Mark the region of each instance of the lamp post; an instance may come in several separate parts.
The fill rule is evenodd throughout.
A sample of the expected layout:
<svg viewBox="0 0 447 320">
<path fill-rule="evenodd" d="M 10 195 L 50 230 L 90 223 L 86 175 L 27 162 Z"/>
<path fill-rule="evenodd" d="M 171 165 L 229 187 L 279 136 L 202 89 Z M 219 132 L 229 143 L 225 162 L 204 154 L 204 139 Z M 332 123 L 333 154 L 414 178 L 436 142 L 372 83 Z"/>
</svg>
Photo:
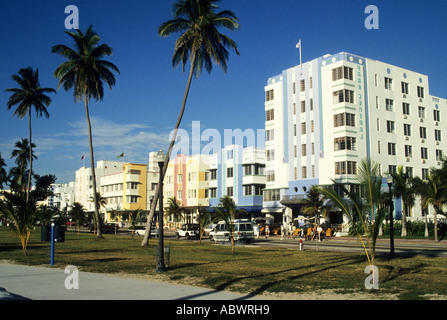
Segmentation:
<svg viewBox="0 0 447 320">
<path fill-rule="evenodd" d="M 159 207 L 159 238 L 158 255 L 158 259 L 156 268 L 156 272 L 162 272 L 167 270 L 164 260 L 163 225 L 163 168 L 166 155 L 164 153 L 162 149 L 160 149 L 156 156 L 159 168 Z"/>
<path fill-rule="evenodd" d="M 387 178 L 387 183 L 388 183 L 390 199 L 389 198 L 390 206 L 390 257 L 393 258 L 395 254 L 394 249 L 394 235 L 393 216 L 393 203 L 392 190 L 393 178 L 390 174 Z"/>
</svg>

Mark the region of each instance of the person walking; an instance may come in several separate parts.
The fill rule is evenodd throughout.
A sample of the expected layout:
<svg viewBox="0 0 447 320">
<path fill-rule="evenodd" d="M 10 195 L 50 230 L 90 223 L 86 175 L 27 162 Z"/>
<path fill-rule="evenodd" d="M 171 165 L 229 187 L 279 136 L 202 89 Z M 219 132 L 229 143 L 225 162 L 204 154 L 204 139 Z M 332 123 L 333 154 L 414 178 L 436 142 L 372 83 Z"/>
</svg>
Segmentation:
<svg viewBox="0 0 447 320">
<path fill-rule="evenodd" d="M 269 231 L 270 233 L 269 227 L 268 223 L 267 225 L 266 223 L 265 230 L 266 238 L 270 237 L 269 236 Z"/>
<path fill-rule="evenodd" d="M 279 239 L 283 240 L 285 231 L 284 225 L 282 223 L 281 226 L 281 238 Z"/>
</svg>

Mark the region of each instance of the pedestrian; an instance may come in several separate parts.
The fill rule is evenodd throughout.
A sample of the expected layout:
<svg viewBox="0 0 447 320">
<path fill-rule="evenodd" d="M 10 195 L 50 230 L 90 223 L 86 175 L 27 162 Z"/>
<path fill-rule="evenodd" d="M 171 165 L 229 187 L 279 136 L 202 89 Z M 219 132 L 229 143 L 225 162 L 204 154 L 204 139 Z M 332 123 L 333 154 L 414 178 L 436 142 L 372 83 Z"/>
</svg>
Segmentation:
<svg viewBox="0 0 447 320">
<path fill-rule="evenodd" d="M 268 224 L 265 226 L 265 230 L 266 238 L 270 237 L 269 236 L 269 231 L 270 233 L 269 229 L 269 225 Z"/>
<path fill-rule="evenodd" d="M 253 228 L 254 230 L 254 234 L 256 238 L 256 239 L 260 239 L 259 238 L 260 229 L 259 224 L 255 224 Z"/>
<path fill-rule="evenodd" d="M 284 226 L 282 223 L 281 226 L 281 239 L 282 241 L 284 236 L 285 230 Z"/>
</svg>

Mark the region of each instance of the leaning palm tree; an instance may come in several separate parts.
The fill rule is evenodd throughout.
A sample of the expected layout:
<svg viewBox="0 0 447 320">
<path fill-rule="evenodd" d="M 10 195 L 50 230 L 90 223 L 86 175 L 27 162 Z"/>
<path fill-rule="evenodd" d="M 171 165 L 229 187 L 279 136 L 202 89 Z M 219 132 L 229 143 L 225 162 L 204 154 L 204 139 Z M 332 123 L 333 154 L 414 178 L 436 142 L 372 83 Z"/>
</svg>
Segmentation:
<svg viewBox="0 0 447 320">
<path fill-rule="evenodd" d="M 393 178 L 393 195 L 398 198 L 400 197 L 403 203 L 402 216 L 402 226 L 401 237 L 407 237 L 406 218 L 406 210 L 414 206 L 415 200 L 415 193 L 412 187 L 411 179 L 409 175 L 403 170 L 403 166 L 399 165 L 396 172 L 391 174 Z"/>
<path fill-rule="evenodd" d="M 29 198 L 29 193 L 31 186 L 31 179 L 33 159 L 32 156 L 32 132 L 31 119 L 32 107 L 34 107 L 37 118 L 43 115 L 47 118 L 50 118 L 47 109 L 51 103 L 51 98 L 45 94 L 50 93 L 57 93 L 53 88 L 42 88 L 40 85 L 38 68 L 35 71 L 30 67 L 19 69 L 18 74 L 13 75 L 12 79 L 21 87 L 17 88 L 11 88 L 4 90 L 7 92 L 13 92 L 12 96 L 8 99 L 7 106 L 8 110 L 17 105 L 17 107 L 13 115 L 22 119 L 28 115 L 29 143 L 29 173 L 27 185 L 26 200 L 27 202 Z"/>
<path fill-rule="evenodd" d="M 172 149 L 175 143 L 178 129 L 184 113 L 187 100 L 193 75 L 198 78 L 203 69 L 210 73 L 213 67 L 213 62 L 217 64 L 226 72 L 229 55 L 227 48 L 232 49 L 239 55 L 239 51 L 235 42 L 227 36 L 219 32 L 217 28 L 222 27 L 232 30 L 239 28 L 238 20 L 234 13 L 228 10 L 217 12 L 218 8 L 217 4 L 218 0 L 179 0 L 174 3 L 173 8 L 173 19 L 161 24 L 158 30 L 159 36 L 166 37 L 175 33 L 181 33 L 176 42 L 172 59 L 172 65 L 176 68 L 181 62 L 183 71 L 185 71 L 185 66 L 190 60 L 190 70 L 181 108 L 174 130 L 161 174 L 165 176 Z M 157 190 L 147 220 L 147 226 L 146 230 L 150 230 L 150 225 L 154 215 L 158 197 L 158 188 L 161 186 L 157 186 Z M 142 242 L 142 246 L 147 246 L 149 237 L 149 231 L 147 231 Z"/>
<path fill-rule="evenodd" d="M 74 41 L 74 49 L 62 44 L 53 46 L 52 51 L 66 59 L 54 72 L 55 78 L 59 79 L 58 89 L 62 86 L 67 91 L 73 88 L 73 95 L 75 102 L 80 101 L 84 101 L 89 136 L 90 158 L 90 162 L 92 170 L 92 176 L 93 188 L 96 192 L 96 178 L 94 163 L 94 157 L 92 137 L 92 132 L 88 106 L 92 98 L 98 101 L 102 101 L 104 96 L 103 81 L 107 84 L 111 90 L 116 81 L 113 71 L 119 73 L 118 68 L 112 63 L 101 58 L 112 54 L 112 50 L 110 46 L 106 44 L 99 44 L 100 38 L 90 25 L 85 34 L 79 30 L 72 32 L 66 32 Z M 95 191 L 94 194 L 95 215 L 97 227 L 97 237 L 101 237 L 101 229 L 99 223 L 99 210 Z"/>
</svg>

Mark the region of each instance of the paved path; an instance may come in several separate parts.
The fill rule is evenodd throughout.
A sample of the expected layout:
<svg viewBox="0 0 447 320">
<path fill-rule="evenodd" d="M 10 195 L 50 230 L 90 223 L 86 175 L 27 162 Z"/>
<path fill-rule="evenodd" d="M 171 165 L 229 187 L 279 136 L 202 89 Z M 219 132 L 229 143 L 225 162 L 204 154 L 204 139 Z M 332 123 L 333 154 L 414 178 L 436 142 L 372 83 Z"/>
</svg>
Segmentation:
<svg viewBox="0 0 447 320">
<path fill-rule="evenodd" d="M 259 299 L 259 297 L 213 290 L 190 286 L 164 283 L 155 281 L 84 272 L 79 272 L 79 289 L 66 289 L 65 285 L 66 279 L 68 284 L 72 284 L 73 273 L 67 273 L 62 269 L 48 267 L 37 267 L 0 263 L 0 300 L 30 299 L 35 300 L 234 300 Z"/>
</svg>

